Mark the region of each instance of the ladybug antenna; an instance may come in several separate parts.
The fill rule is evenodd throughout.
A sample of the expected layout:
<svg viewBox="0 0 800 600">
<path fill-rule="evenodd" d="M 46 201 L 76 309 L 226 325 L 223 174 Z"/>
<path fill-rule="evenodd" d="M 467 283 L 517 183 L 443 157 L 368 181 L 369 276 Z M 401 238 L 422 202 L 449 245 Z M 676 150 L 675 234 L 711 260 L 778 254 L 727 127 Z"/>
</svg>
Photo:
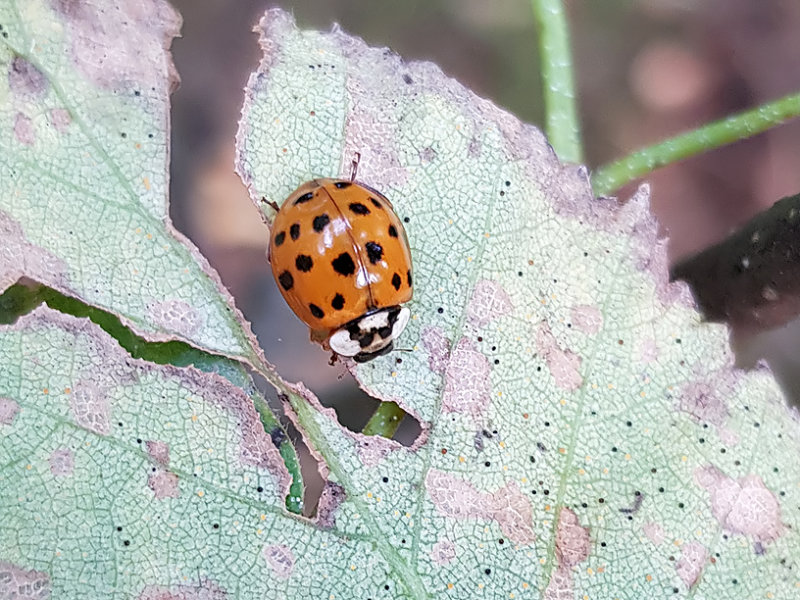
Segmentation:
<svg viewBox="0 0 800 600">
<path fill-rule="evenodd" d="M 354 157 L 351 164 L 351 171 L 350 182 L 355 181 L 357 174 L 358 167 L 361 157 L 360 152 L 355 152 Z"/>
<path fill-rule="evenodd" d="M 404 352 L 412 352 L 414 351 L 413 348 L 395 348 L 397 347 L 393 348 L 393 351 Z"/>
</svg>

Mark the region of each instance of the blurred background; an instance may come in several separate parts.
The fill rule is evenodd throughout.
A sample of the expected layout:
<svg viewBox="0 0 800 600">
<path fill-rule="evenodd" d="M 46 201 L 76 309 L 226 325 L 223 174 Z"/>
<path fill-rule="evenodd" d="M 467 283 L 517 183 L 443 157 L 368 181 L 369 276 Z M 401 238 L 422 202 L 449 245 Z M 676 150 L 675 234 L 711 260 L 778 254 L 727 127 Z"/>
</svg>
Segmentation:
<svg viewBox="0 0 800 600">
<path fill-rule="evenodd" d="M 528 122 L 542 123 L 536 30 L 529 0 L 328 0 L 324 2 L 259 0 L 172 0 L 184 18 L 183 38 L 173 42 L 174 58 L 183 83 L 173 97 L 171 213 L 176 226 L 189 236 L 216 268 L 257 335 L 269 359 L 288 380 L 303 380 L 325 403 L 336 407 L 344 424 L 358 431 L 377 404 L 360 393 L 341 367 L 328 367 L 328 354 L 308 342 L 307 328 L 293 316 L 276 290 L 264 255 L 268 233 L 233 168 L 235 134 L 247 76 L 256 68 L 261 54 L 252 28 L 266 8 L 277 4 L 293 12 L 300 27 L 328 30 L 334 22 L 374 46 L 388 46 L 407 60 L 434 61 L 449 75 Z M 604 2 L 568 1 L 587 165 L 592 168 L 671 135 L 800 89 L 800 3 L 795 0 L 608 0 Z M 779 198 L 800 192 L 800 123 L 794 122 L 748 140 L 656 172 L 652 177 L 653 208 L 670 240 L 671 260 L 682 258 L 718 241 Z M 755 355 L 773 352 L 788 368 L 800 371 L 799 332 L 784 327 L 775 338 L 754 346 Z M 413 427 L 400 435 L 413 439 Z M 619 193 L 624 201 L 633 188 Z"/>
</svg>

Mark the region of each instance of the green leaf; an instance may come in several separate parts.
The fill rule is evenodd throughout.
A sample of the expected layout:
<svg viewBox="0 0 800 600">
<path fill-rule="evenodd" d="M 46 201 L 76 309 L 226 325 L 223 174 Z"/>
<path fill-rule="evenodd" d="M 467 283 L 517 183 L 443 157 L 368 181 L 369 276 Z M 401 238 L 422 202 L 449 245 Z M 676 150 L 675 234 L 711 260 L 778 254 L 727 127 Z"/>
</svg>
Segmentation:
<svg viewBox="0 0 800 600">
<path fill-rule="evenodd" d="M 0 289 L 5 289 L 23 275 L 85 303 L 115 312 L 126 325 L 152 340 L 180 339 L 219 354 L 257 360 L 252 337 L 242 328 L 230 297 L 205 259 L 171 224 L 167 212 L 169 93 L 178 81 L 167 48 L 180 25 L 180 18 L 164 0 L 137 0 L 122 7 L 104 8 L 102 2 L 51 2 L 44 0 L 3 0 L 0 4 L 0 63 L 3 75 L 0 79 L 0 227 L 8 249 L 0 258 Z"/>
<path fill-rule="evenodd" d="M 665 245 L 648 210 L 647 187 L 625 204 L 593 197 L 585 170 L 560 164 L 539 132 L 469 92 L 428 63 L 406 63 L 388 51 L 371 48 L 335 28 L 331 33 L 299 31 L 289 15 L 274 9 L 260 22 L 264 60 L 250 79 L 238 139 L 237 168 L 255 200 L 281 200 L 307 178 L 348 175 L 353 154 L 360 153 L 359 180 L 384 192 L 406 222 L 415 264 L 412 321 L 398 344 L 414 351 L 350 367 L 363 387 L 378 398 L 394 401 L 423 421 L 424 433 L 413 449 L 343 431 L 310 394 L 290 398 L 298 421 L 347 496 L 336 512 L 336 532 L 371 543 L 373 555 L 392 567 L 386 578 L 369 573 L 357 589 L 342 584 L 337 575 L 363 565 L 340 559 L 331 564 L 330 585 L 306 593 L 287 585 L 292 597 L 490 598 L 797 597 L 800 553 L 799 427 L 767 369 L 747 373 L 734 369 L 725 327 L 703 323 L 684 284 L 668 284 Z M 297 582 L 313 580 L 310 573 L 297 569 Z"/>
</svg>

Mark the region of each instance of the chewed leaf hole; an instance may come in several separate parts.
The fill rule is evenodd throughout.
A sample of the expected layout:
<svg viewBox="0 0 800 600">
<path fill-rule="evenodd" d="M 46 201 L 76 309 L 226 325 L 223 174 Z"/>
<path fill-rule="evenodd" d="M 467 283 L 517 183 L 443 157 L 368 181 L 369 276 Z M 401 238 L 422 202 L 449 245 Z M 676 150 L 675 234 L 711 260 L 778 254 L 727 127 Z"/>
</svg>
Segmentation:
<svg viewBox="0 0 800 600">
<path fill-rule="evenodd" d="M 322 404 L 335 410 L 340 424 L 353 432 L 370 436 L 375 435 L 394 440 L 407 447 L 412 446 L 422 431 L 419 421 L 394 402 L 383 402 L 373 397 L 360 388 L 350 373 L 343 369 L 338 377 L 337 383 L 333 388 L 329 388 L 321 398 Z"/>
</svg>

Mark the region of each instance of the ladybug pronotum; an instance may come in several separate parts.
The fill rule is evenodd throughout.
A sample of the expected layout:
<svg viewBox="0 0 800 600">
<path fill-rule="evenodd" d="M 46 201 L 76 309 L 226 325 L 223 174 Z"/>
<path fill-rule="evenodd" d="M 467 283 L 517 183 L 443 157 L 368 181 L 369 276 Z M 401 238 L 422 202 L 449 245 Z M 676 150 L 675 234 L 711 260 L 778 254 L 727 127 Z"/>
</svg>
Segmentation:
<svg viewBox="0 0 800 600">
<path fill-rule="evenodd" d="M 268 253 L 274 277 L 284 298 L 295 313 L 311 329 L 311 338 L 337 354 L 363 362 L 391 351 L 394 342 L 407 325 L 411 311 L 402 306 L 412 298 L 412 270 L 411 255 L 405 231 L 389 200 L 378 192 L 362 184 L 343 179 L 316 179 L 303 184 L 285 200 L 274 219 Z"/>
</svg>

